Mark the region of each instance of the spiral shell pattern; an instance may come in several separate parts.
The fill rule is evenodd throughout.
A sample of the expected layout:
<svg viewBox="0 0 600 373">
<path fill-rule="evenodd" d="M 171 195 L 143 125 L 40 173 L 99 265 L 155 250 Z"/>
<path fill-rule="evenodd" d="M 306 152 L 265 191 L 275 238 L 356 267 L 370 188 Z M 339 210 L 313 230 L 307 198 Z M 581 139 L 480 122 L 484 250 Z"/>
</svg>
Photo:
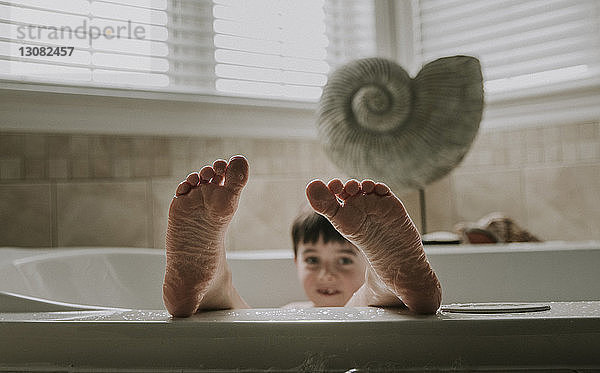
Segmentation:
<svg viewBox="0 0 600 373">
<path fill-rule="evenodd" d="M 396 190 L 420 188 L 444 176 L 460 163 L 469 149 L 478 130 L 483 108 L 483 85 L 480 65 L 478 59 L 468 56 L 455 56 L 438 59 L 425 65 L 413 80 L 401 66 L 392 61 L 381 58 L 367 58 L 353 61 L 339 68 L 332 73 L 325 87 L 319 104 L 317 124 L 320 140 L 331 161 L 350 177 L 382 179 Z"/>
</svg>

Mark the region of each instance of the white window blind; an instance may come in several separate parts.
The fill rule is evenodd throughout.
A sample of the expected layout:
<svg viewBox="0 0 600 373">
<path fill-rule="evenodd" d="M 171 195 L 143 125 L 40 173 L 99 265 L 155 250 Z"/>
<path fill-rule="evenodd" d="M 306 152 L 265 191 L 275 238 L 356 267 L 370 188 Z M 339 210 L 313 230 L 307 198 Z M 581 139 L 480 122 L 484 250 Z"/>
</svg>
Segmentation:
<svg viewBox="0 0 600 373">
<path fill-rule="evenodd" d="M 569 82 L 597 79 L 600 75 L 600 2 L 596 0 L 509 0 L 499 1 L 477 0 L 417 0 L 417 53 L 422 63 L 444 56 L 460 54 L 472 55 L 480 59 L 485 82 L 486 94 L 509 93 L 534 87 L 547 88 Z"/>
<path fill-rule="evenodd" d="M 166 0 L 129 0 L 116 3 L 101 1 L 69 1 L 15 0 L 10 2 L 0 2 L 0 71 L 3 79 L 39 82 L 50 82 L 67 84 L 80 83 L 99 86 L 140 87 L 167 87 L 169 82 L 168 38 Z"/>
<path fill-rule="evenodd" d="M 9 2 L 0 1 L 0 79 L 15 82 L 29 82 L 94 87 L 255 97 L 271 97 L 310 101 L 318 99 L 330 68 L 351 59 L 375 54 L 374 6 L 372 1 L 310 0 L 305 1 L 283 0 L 128 0 L 122 1 L 102 0 L 70 1 L 17 0 Z"/>
</svg>

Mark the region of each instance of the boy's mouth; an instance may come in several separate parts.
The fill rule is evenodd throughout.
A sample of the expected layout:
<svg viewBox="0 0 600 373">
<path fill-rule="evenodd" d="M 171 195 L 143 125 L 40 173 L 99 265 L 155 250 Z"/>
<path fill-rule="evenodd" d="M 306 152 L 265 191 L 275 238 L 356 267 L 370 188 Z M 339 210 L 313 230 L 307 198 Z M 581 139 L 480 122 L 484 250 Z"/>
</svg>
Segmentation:
<svg viewBox="0 0 600 373">
<path fill-rule="evenodd" d="M 340 291 L 334 289 L 322 288 L 321 289 L 317 289 L 317 291 L 319 294 L 328 296 L 335 295 L 340 293 Z"/>
</svg>

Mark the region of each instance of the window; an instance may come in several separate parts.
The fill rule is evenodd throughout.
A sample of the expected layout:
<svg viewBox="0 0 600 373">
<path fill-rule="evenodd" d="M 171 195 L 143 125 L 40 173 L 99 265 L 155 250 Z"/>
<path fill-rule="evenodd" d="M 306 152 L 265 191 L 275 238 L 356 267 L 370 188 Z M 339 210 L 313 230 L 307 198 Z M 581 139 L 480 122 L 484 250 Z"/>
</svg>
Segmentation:
<svg viewBox="0 0 600 373">
<path fill-rule="evenodd" d="M 374 3 L 369 1 L 317 0 L 304 1 L 284 0 L 130 0 L 123 1 L 101 0 L 48 2 L 43 0 L 16 0 L 9 3 L 0 2 L 0 79 L 6 81 L 166 92 L 252 97 L 265 97 L 314 102 L 319 98 L 328 73 L 332 67 L 351 59 L 375 55 Z"/>
<path fill-rule="evenodd" d="M 553 120 L 583 120 L 600 118 L 600 86 L 600 2 L 593 0 L 510 0 L 498 1 L 476 0 L 419 0 L 414 3 L 415 56 L 417 64 L 421 64 L 443 56 L 462 54 L 476 56 L 481 60 L 487 106 L 483 121 L 492 126 L 523 122 L 537 124 Z"/>
</svg>

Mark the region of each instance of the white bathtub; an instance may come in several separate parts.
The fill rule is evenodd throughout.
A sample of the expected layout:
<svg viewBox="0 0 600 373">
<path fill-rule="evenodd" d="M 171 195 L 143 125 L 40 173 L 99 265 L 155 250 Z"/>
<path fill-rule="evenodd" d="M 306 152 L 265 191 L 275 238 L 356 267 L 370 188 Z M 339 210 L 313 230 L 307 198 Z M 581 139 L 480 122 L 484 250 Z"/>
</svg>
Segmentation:
<svg viewBox="0 0 600 373">
<path fill-rule="evenodd" d="M 427 255 L 443 286 L 443 303 L 535 301 L 567 301 L 600 300 L 600 241 L 582 242 L 559 242 L 495 245 L 430 246 L 426 248 Z M 154 249 L 114 248 L 24 249 L 4 248 L 0 250 L 0 291 L 50 301 L 74 304 L 77 309 L 81 305 L 141 309 L 164 310 L 161 291 L 164 272 L 164 251 Z M 228 253 L 228 261 L 232 269 L 235 286 L 252 307 L 279 307 L 292 301 L 305 300 L 304 294 L 298 282 L 291 251 L 254 251 Z M 39 304 L 36 310 L 50 310 L 50 303 Z M 8 311 L 8 302 L 6 294 L 0 311 Z M 23 306 L 34 307 L 34 301 L 22 302 Z M 16 300 L 10 310 L 19 311 Z M 60 309 L 68 309 L 63 304 Z"/>
<path fill-rule="evenodd" d="M 96 248 L 30 249 L 0 248 L 0 312 L 31 311 L 45 311 L 112 307 L 132 309 L 163 310 L 162 291 L 165 263 L 164 251 L 155 249 L 127 248 Z M 304 294 L 298 282 L 291 253 L 287 252 L 241 252 L 228 254 L 228 261 L 234 274 L 234 283 L 248 303 L 254 307 L 278 307 L 296 300 L 305 300 Z"/>
<path fill-rule="evenodd" d="M 286 311 L 275 307 L 305 298 L 296 278 L 291 252 L 255 252 L 229 253 L 228 259 L 233 271 L 235 285 L 246 300 L 258 309 L 202 313 L 187 319 L 172 319 L 164 309 L 161 294 L 165 255 L 161 250 L 129 248 L 18 249 L 0 247 L 0 371 L 40 370 L 85 371 L 109 370 L 114 371 L 212 371 L 226 369 L 313 371 L 321 369 L 336 371 L 373 367 L 388 371 L 456 370 L 525 369 L 600 369 L 600 270 L 600 242 L 552 242 L 540 244 L 520 244 L 480 246 L 431 246 L 425 250 L 442 283 L 444 309 L 436 316 L 413 316 L 402 310 L 386 310 L 374 308 L 328 308 Z M 550 306 L 550 310 L 535 312 L 506 312 L 494 314 L 450 313 L 448 303 L 527 302 L 539 306 Z"/>
</svg>

